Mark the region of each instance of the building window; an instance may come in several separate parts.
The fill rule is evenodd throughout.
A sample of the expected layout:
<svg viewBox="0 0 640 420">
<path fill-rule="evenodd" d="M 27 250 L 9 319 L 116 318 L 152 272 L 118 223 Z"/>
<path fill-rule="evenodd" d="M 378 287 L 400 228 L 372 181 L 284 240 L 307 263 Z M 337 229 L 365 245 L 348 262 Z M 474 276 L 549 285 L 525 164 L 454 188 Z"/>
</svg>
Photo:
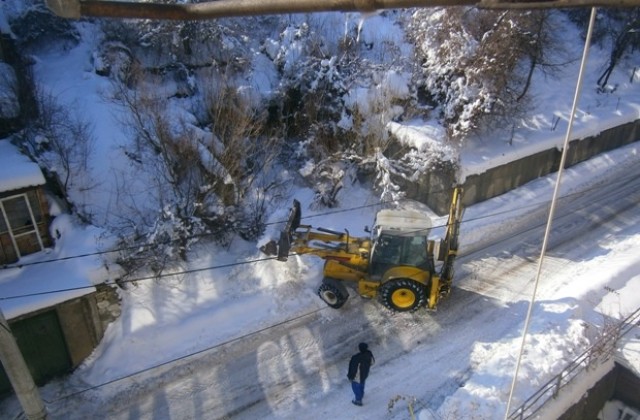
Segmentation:
<svg viewBox="0 0 640 420">
<path fill-rule="evenodd" d="M 42 222 L 42 215 L 36 191 L 33 190 L 26 193 L 4 198 L 0 200 L 0 235 L 9 237 L 18 258 L 24 255 L 42 250 L 44 248 L 41 236 L 38 227 L 38 223 Z"/>
</svg>

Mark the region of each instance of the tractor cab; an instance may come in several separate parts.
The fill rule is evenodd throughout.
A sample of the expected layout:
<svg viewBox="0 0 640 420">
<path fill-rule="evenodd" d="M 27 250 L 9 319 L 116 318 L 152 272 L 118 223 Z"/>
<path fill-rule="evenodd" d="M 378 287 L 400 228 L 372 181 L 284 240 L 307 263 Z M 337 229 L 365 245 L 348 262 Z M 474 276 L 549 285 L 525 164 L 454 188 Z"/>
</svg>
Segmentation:
<svg viewBox="0 0 640 420">
<path fill-rule="evenodd" d="M 429 256 L 428 247 L 428 237 L 432 227 L 432 220 L 424 214 L 413 210 L 381 210 L 376 217 L 374 227 L 371 231 L 371 237 L 372 249 L 370 254 L 369 277 L 371 281 L 381 281 L 385 273 L 391 268 L 401 266 L 417 267 L 430 273 L 433 269 L 433 258 Z"/>
</svg>

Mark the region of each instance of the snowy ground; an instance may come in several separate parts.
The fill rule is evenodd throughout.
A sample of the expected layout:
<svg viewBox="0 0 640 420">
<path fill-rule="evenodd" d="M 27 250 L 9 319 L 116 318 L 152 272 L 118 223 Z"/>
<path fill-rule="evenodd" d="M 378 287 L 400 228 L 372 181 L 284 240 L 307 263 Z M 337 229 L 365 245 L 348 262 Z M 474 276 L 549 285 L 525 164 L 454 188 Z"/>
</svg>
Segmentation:
<svg viewBox="0 0 640 420">
<path fill-rule="evenodd" d="M 123 313 L 108 329 L 96 352 L 73 374 L 40 388 L 52 418 L 181 418 L 342 418 L 349 419 L 408 418 L 409 403 L 422 420 L 437 418 L 503 418 L 533 278 L 554 175 L 467 209 L 461 235 L 462 251 L 452 296 L 434 313 L 390 314 L 379 304 L 353 296 L 339 312 L 326 307 L 314 294 L 321 275 L 322 262 L 309 257 L 292 258 L 289 262 L 263 261 L 255 244 L 235 240 L 228 250 L 201 244 L 186 268 L 200 271 L 156 280 L 140 280 L 121 292 Z M 637 251 L 640 240 L 640 146 L 632 145 L 573 167 L 563 178 L 564 203 L 555 228 L 515 395 L 514 408 L 587 346 L 598 335 L 606 318 L 620 319 L 640 306 L 640 258 Z M 112 108 L 101 98 L 107 82 L 93 73 L 88 61 L 92 48 L 84 44 L 68 52 L 54 52 L 38 57 L 36 69 L 43 82 L 63 98 L 84 108 L 101 133 L 96 170 L 102 180 L 110 179 L 110 167 L 123 134 L 114 128 Z M 361 235 L 375 214 L 377 196 L 355 187 L 340 195 L 341 209 L 304 220 L 311 224 Z M 368 383 L 364 408 L 351 406 L 345 365 L 359 341 L 368 341 L 377 360 Z M 100 232 L 85 232 L 85 241 L 70 240 L 78 232 L 66 224 L 65 255 L 79 255 L 101 243 Z M 640 371 L 638 347 L 640 330 L 635 329 L 621 355 Z M 0 401 L 0 418 L 16 418 L 20 410 L 14 397 Z M 622 100 L 625 109 L 637 110 L 637 81 Z M 617 116 L 617 98 L 609 97 L 601 113 Z M 68 264 L 45 264 L 49 278 L 59 278 L 56 269 L 68 269 Z M 591 121 L 588 115 L 601 115 L 592 103 L 582 110 L 583 122 Z M 303 203 L 311 202 L 312 192 L 298 189 L 292 193 Z M 285 207 L 271 216 L 273 222 L 284 220 L 287 211 Z M 550 115 L 534 115 L 530 121 L 547 121 Z M 92 267 L 79 266 L 95 273 L 100 266 L 97 258 Z M 540 91 L 541 96 L 552 94 L 556 84 Z M 108 213 L 107 196 L 97 209 Z M 483 145 L 480 141 L 477 156 L 488 156 Z M 487 159 L 477 163 L 476 171 L 483 169 Z M 569 99 L 558 112 L 567 112 Z M 576 391 L 562 401 L 572 402 Z M 303 206 L 303 215 L 314 214 Z"/>
</svg>

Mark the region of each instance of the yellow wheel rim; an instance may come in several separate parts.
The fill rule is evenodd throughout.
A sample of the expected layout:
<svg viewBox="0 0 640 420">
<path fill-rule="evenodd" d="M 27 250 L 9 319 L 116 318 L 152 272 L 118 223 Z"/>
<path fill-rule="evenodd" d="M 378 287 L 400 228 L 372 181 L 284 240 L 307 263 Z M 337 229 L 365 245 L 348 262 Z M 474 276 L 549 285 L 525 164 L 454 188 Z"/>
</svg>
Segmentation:
<svg viewBox="0 0 640 420">
<path fill-rule="evenodd" d="M 394 291 L 391 295 L 391 300 L 394 305 L 399 308 L 407 308 L 411 307 L 415 304 L 416 300 L 416 295 L 411 289 L 401 288 Z"/>
</svg>

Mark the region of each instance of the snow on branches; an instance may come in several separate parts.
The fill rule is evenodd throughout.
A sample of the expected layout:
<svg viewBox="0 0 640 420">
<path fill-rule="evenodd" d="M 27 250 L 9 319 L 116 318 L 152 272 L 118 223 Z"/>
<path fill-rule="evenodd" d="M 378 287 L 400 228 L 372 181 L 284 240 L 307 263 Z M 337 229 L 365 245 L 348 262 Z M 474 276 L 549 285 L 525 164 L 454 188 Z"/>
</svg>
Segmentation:
<svg viewBox="0 0 640 420">
<path fill-rule="evenodd" d="M 533 70 L 546 64 L 546 46 L 554 40 L 549 36 L 548 11 L 491 11 L 466 8 L 449 8 L 436 10 L 424 9 L 414 13 L 408 34 L 415 44 L 421 69 L 416 76 L 420 87 L 428 100 L 438 110 L 440 119 L 447 128 L 449 135 L 454 138 L 461 138 L 473 130 L 485 128 L 489 124 L 497 122 L 500 126 L 519 112 L 526 96 Z"/>
</svg>

